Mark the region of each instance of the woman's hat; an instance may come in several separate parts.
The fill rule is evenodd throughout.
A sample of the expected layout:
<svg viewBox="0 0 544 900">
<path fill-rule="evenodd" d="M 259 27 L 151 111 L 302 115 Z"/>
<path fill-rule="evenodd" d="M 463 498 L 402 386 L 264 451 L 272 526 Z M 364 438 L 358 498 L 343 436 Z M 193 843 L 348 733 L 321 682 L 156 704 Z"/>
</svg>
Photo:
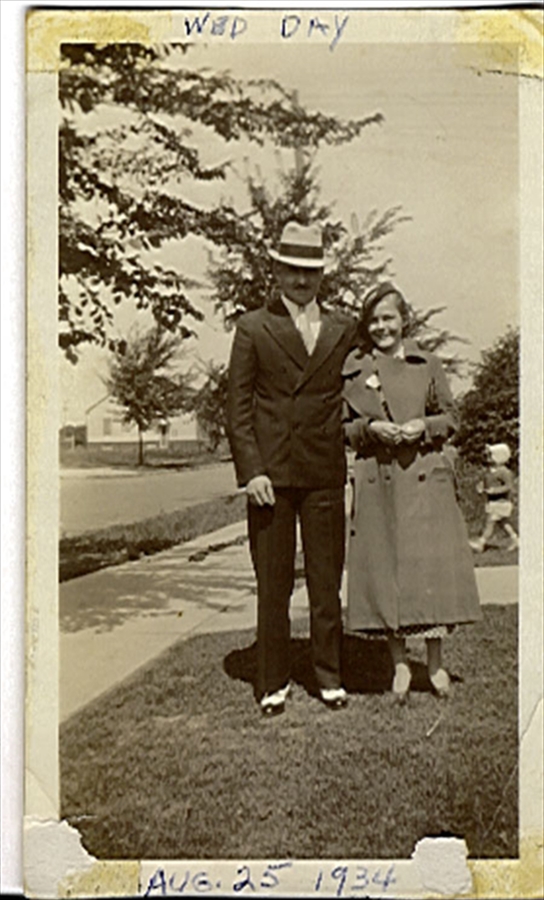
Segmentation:
<svg viewBox="0 0 544 900">
<path fill-rule="evenodd" d="M 296 222 L 290 222 L 285 225 L 282 233 L 278 249 L 269 251 L 270 256 L 275 260 L 287 265 L 321 269 L 324 265 L 324 254 L 321 228 L 317 225 L 302 225 Z"/>
<path fill-rule="evenodd" d="M 398 296 L 404 301 L 404 298 L 396 286 L 390 282 L 383 282 L 372 288 L 363 300 L 363 313 L 371 308 L 372 308 L 385 297 L 391 294 L 394 294 Z"/>
<path fill-rule="evenodd" d="M 381 300 L 390 295 L 395 295 L 398 299 L 398 306 L 402 321 L 402 336 L 405 337 L 409 335 L 411 329 L 413 318 L 413 313 L 410 306 L 398 288 L 392 282 L 382 282 L 371 289 L 363 299 L 359 320 L 359 329 L 361 337 L 364 343 L 369 341 L 367 330 L 367 326 L 375 308 Z"/>
</svg>

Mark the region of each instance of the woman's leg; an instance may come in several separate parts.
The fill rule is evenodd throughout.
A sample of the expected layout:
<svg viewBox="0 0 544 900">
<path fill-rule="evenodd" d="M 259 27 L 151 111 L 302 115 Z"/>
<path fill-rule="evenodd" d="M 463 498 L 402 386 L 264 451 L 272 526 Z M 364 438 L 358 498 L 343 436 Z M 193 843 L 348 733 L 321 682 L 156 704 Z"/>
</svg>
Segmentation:
<svg viewBox="0 0 544 900">
<path fill-rule="evenodd" d="M 411 679 L 411 672 L 408 661 L 406 650 L 406 643 L 404 638 L 388 635 L 388 645 L 394 667 L 394 677 L 392 689 L 394 695 L 401 701 L 406 699 L 410 687 Z"/>
</svg>

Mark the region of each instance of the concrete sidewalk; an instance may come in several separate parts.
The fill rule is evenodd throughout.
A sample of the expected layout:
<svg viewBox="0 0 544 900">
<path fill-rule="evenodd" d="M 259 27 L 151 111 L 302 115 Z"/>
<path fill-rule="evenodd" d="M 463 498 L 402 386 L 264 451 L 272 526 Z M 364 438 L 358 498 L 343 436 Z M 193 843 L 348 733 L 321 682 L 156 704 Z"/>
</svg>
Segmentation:
<svg viewBox="0 0 544 900">
<path fill-rule="evenodd" d="M 254 628 L 256 621 L 255 583 L 246 536 L 246 523 L 240 522 L 153 556 L 105 569 L 61 584 L 59 592 L 60 666 L 60 717 L 62 721 L 150 661 L 179 640 L 198 634 Z M 518 601 L 518 566 L 476 568 L 476 574 L 482 603 L 506 604 Z M 302 586 L 293 595 L 291 606 L 293 620 L 307 614 L 307 590 Z"/>
</svg>

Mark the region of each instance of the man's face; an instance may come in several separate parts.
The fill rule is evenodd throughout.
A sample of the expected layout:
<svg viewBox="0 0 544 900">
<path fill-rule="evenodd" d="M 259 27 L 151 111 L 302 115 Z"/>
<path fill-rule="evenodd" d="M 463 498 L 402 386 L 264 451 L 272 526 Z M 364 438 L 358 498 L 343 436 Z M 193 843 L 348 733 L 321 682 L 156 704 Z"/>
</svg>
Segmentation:
<svg viewBox="0 0 544 900">
<path fill-rule="evenodd" d="M 300 306 L 305 306 L 314 299 L 318 291 L 323 275 L 323 269 L 289 265 L 276 261 L 274 268 L 274 273 L 284 297 Z"/>
</svg>

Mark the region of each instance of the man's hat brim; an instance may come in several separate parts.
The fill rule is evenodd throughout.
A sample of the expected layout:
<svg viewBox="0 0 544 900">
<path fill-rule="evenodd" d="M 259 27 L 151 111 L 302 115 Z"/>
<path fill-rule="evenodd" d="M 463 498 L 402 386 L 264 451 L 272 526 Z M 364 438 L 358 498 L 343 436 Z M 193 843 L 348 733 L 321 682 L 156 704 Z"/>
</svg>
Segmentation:
<svg viewBox="0 0 544 900">
<path fill-rule="evenodd" d="M 302 267 L 315 269 L 320 268 L 324 268 L 325 262 L 323 258 L 302 257 L 296 256 L 289 256 L 273 250 L 268 250 L 269 254 L 273 260 L 288 265 L 296 267 Z"/>
</svg>

